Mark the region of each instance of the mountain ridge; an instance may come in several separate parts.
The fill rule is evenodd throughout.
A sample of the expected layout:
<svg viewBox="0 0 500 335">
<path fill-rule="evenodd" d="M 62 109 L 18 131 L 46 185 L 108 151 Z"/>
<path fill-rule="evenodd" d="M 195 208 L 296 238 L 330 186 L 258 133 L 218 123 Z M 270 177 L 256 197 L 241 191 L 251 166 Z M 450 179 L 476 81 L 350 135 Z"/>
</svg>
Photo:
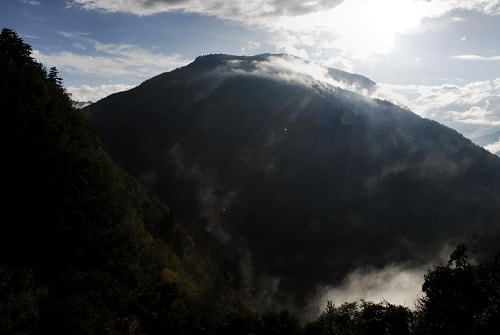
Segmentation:
<svg viewBox="0 0 500 335">
<path fill-rule="evenodd" d="M 356 268 L 394 263 L 423 264 L 433 260 L 445 243 L 487 231 L 498 231 L 496 216 L 500 207 L 500 159 L 451 129 L 385 101 L 370 98 L 329 82 L 329 71 L 295 58 L 270 55 L 244 56 L 210 55 L 200 57 L 188 66 L 151 78 L 132 90 L 110 96 L 85 109 L 99 132 L 106 148 L 117 162 L 163 198 L 187 222 L 204 228 L 241 255 L 242 267 L 248 268 L 248 285 L 257 285 L 284 303 L 299 304 L 319 286 L 338 283 Z M 359 78 L 347 76 L 347 86 L 356 87 Z M 274 287 L 265 287 L 266 278 L 278 281 Z M 174 197 L 171 188 L 178 190 Z"/>
</svg>

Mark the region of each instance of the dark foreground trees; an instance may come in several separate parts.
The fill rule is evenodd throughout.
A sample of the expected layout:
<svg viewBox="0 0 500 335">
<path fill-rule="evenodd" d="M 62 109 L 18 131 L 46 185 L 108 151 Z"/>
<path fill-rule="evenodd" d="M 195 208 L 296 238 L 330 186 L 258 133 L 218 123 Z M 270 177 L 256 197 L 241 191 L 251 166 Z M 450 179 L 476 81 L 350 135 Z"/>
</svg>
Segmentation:
<svg viewBox="0 0 500 335">
<path fill-rule="evenodd" d="M 424 293 L 416 310 L 412 311 L 404 307 L 390 304 L 386 302 L 377 304 L 370 302 L 346 303 L 336 308 L 331 302 L 318 319 L 305 326 L 306 334 L 330 335 L 337 334 L 419 334 L 500 334 L 500 253 L 492 261 L 474 265 L 468 262 L 465 245 L 459 245 L 455 251 L 451 254 L 449 262 L 445 265 L 436 266 L 425 275 L 425 279 L 422 289 Z"/>
<path fill-rule="evenodd" d="M 321 314 L 317 320 L 312 322 L 306 326 L 305 333 L 309 335 L 329 335 L 344 334 L 348 335 L 367 334 L 376 335 L 381 334 L 402 334 L 400 335 L 410 334 L 412 323 L 412 312 L 407 308 L 400 306 L 393 305 L 387 302 L 379 303 L 367 302 L 363 301 L 360 303 L 345 303 L 338 307 L 329 302 L 325 311 Z"/>
<path fill-rule="evenodd" d="M 500 294 L 500 253 L 491 262 L 474 265 L 468 262 L 465 245 L 460 245 L 451 255 L 448 264 L 437 266 L 425 276 L 425 280 L 422 289 L 425 294 L 420 303 L 419 309 L 416 314 L 417 318 L 417 329 L 419 334 L 498 334 L 500 316 L 499 312 Z"/>
<path fill-rule="evenodd" d="M 62 86 L 57 70 L 53 68 L 48 71 L 30 57 L 30 48 L 11 30 L 5 29 L 0 33 L 0 98 L 5 142 L 3 154 L 4 182 L 3 217 L 0 226 L 0 334 L 49 334 L 203 333 L 212 332 L 230 316 L 247 311 L 222 268 L 224 264 L 217 250 L 200 248 L 199 243 L 175 221 L 169 209 L 131 177 L 112 162 L 83 114 L 72 107 L 72 102 Z"/>
</svg>

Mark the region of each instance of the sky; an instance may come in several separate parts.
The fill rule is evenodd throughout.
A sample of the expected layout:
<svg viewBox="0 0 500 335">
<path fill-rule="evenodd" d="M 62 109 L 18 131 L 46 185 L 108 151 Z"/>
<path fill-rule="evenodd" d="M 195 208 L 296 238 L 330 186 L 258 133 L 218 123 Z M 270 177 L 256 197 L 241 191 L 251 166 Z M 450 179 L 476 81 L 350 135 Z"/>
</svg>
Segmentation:
<svg viewBox="0 0 500 335">
<path fill-rule="evenodd" d="M 408 107 L 421 116 L 433 119 L 455 129 L 492 152 L 500 152 L 500 44 L 497 39 L 500 28 L 500 0 L 231 0 L 1 0 L 0 17 L 3 27 L 13 29 L 34 48 L 33 56 L 48 67 L 56 66 L 64 79 L 64 85 L 76 101 L 96 101 L 112 93 L 134 87 L 150 77 L 188 64 L 200 55 L 215 53 L 250 55 L 262 53 L 286 53 L 302 57 L 318 64 L 364 75 L 378 83 L 377 96 Z"/>
</svg>

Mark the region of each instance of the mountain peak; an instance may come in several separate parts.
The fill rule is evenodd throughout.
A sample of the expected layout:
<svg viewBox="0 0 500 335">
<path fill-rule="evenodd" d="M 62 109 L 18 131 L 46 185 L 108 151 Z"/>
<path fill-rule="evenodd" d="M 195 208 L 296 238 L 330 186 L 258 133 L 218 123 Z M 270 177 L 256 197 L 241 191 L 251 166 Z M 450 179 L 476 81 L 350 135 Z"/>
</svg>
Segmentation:
<svg viewBox="0 0 500 335">
<path fill-rule="evenodd" d="M 315 85 L 321 87 L 335 87 L 367 95 L 371 94 L 376 88 L 376 83 L 368 78 L 361 75 L 351 73 L 341 70 L 320 65 L 300 57 L 288 54 L 282 53 L 275 54 L 271 53 L 264 53 L 251 56 L 234 55 L 222 54 L 210 54 L 197 57 L 194 62 L 177 70 L 184 73 L 187 72 L 194 76 L 198 76 L 202 74 L 205 76 L 212 74 L 218 76 L 222 73 L 227 77 L 237 75 L 249 75 L 272 78 L 310 85 Z"/>
</svg>

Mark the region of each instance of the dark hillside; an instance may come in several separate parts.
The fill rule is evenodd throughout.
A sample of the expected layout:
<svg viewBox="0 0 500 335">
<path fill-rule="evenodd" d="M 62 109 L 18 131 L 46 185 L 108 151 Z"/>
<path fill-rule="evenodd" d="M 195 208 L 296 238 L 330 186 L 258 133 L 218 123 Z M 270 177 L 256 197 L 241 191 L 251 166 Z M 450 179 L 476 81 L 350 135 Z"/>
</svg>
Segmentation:
<svg viewBox="0 0 500 335">
<path fill-rule="evenodd" d="M 191 65 L 155 77 L 129 91 L 112 95 L 84 109 L 98 130 L 106 148 L 115 160 L 168 203 L 183 220 L 213 233 L 219 240 L 245 255 L 242 265 L 256 269 L 258 274 L 279 280 L 275 292 L 300 292 L 296 297 L 298 303 L 319 285 L 338 282 L 353 268 L 394 263 L 421 264 L 434 260 L 444 243 L 485 231 L 495 231 L 499 229 L 500 195 L 500 159 L 474 144 L 455 131 L 384 101 L 374 100 L 350 91 L 327 85 L 281 64 L 295 61 L 286 55 L 260 55 L 253 57 L 211 55 L 197 58 Z"/>
<path fill-rule="evenodd" d="M 233 287 L 233 277 L 224 267 L 231 262 L 229 258 L 222 258 L 217 248 L 202 249 L 197 241 L 175 222 L 169 209 L 128 174 L 114 164 L 104 150 L 99 139 L 80 110 L 74 109 L 54 67 L 48 74 L 41 64 L 34 62 L 30 55 L 31 49 L 12 31 L 4 29 L 0 36 L 0 99 L 5 118 L 4 123 L 6 152 L 4 156 L 6 195 L 0 234 L 0 334 L 132 334 L 140 327 L 141 333 L 192 333 L 202 328 L 209 332 L 221 326 L 229 313 L 247 313 Z"/>
</svg>

